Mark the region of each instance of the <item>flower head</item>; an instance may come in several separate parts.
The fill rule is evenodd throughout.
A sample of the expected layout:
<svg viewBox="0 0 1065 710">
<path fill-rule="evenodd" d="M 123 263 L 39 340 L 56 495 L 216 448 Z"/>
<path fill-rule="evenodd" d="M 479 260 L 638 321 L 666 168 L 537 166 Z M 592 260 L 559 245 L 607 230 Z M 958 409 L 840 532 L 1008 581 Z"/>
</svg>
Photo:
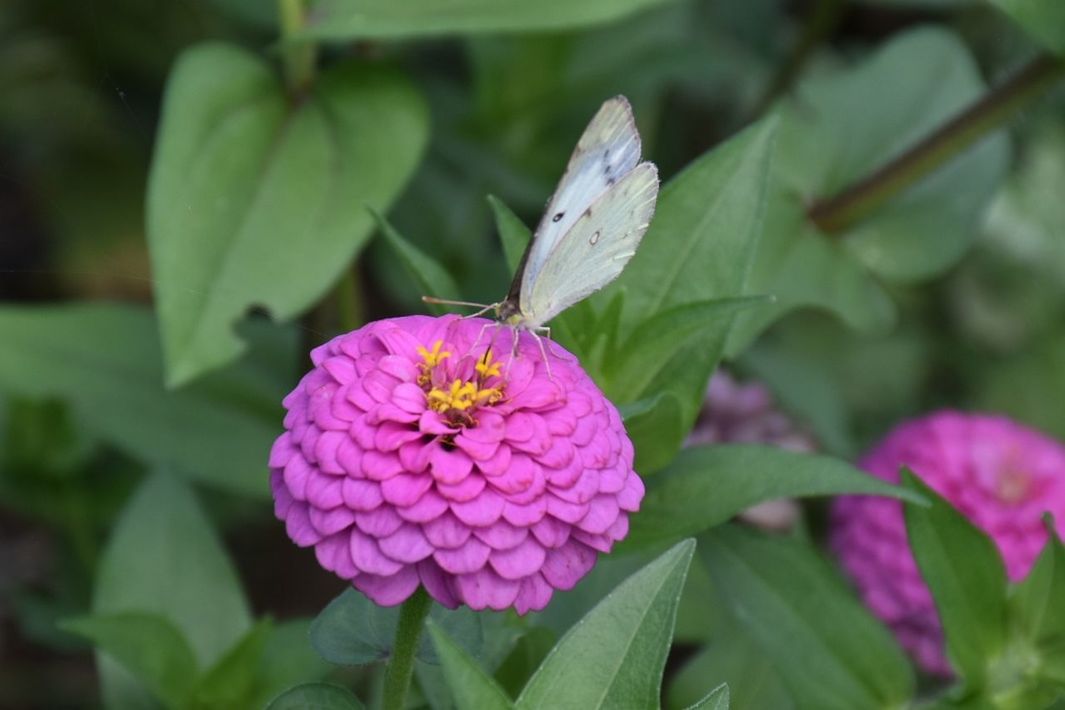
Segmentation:
<svg viewBox="0 0 1065 710">
<path fill-rule="evenodd" d="M 514 607 L 519 613 L 544 608 L 555 589 L 570 589 L 594 565 L 598 552 L 606 552 L 628 532 L 628 513 L 637 510 L 645 489 L 632 467 L 633 449 L 618 414 L 570 354 L 550 342 L 549 369 L 532 334 L 520 332 L 514 348 L 513 331 L 483 319 L 413 316 L 375 322 L 320 346 L 310 353 L 315 366 L 286 398 L 285 432 L 277 439 L 269 458 L 276 513 L 297 545 L 314 547 L 320 564 L 345 579 L 380 605 L 395 605 L 407 599 L 421 583 L 440 604 L 478 609 Z"/>
<path fill-rule="evenodd" d="M 886 481 L 897 482 L 899 467 L 906 466 L 986 533 L 998 546 L 1011 581 L 1023 579 L 1048 538 L 1040 517 L 1046 510 L 1054 513 L 1059 533 L 1065 533 L 1065 447 L 1048 437 L 1003 417 L 942 411 L 903 424 L 891 432 L 862 462 L 863 468 Z M 943 633 L 933 601 L 909 548 L 900 501 L 877 497 L 842 497 L 833 505 L 832 544 L 867 605 L 890 626 L 899 640 L 925 671 L 947 677 L 952 673 L 944 652 Z"/>
</svg>

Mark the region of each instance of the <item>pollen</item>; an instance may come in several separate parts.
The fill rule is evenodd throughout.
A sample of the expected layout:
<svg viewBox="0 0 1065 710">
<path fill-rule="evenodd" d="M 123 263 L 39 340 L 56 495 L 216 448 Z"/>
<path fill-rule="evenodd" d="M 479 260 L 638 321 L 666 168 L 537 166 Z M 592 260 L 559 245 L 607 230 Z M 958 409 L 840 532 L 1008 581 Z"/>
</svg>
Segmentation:
<svg viewBox="0 0 1065 710">
<path fill-rule="evenodd" d="M 503 398 L 503 382 L 500 363 L 494 360 L 490 348 L 475 364 L 473 378 L 448 377 L 443 361 L 451 356 L 450 351 L 442 351 L 443 343 L 437 340 L 431 350 L 420 346 L 418 352 L 424 362 L 419 364 L 420 373 L 417 381 L 426 392 L 426 397 L 429 408 L 445 415 L 455 425 L 471 426 L 477 423 L 473 415 L 478 407 L 494 404 Z"/>
</svg>

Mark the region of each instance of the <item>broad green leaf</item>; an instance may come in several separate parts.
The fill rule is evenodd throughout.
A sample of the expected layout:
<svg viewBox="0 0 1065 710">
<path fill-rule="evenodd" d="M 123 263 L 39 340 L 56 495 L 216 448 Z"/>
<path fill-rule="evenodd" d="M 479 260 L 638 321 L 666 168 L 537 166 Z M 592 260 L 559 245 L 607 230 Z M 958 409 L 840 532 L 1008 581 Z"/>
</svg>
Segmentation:
<svg viewBox="0 0 1065 710">
<path fill-rule="evenodd" d="M 519 708 L 571 707 L 587 709 L 617 707 L 658 707 L 662 672 L 670 644 L 678 601 L 695 546 L 694 541 L 688 540 L 676 545 L 621 584 L 568 632 L 556 646 L 526 686 L 517 702 Z"/>
<path fill-rule="evenodd" d="M 495 671 L 494 678 L 508 696 L 517 696 L 558 641 L 557 635 L 548 627 L 538 625 L 532 627 L 518 639 L 513 648 Z"/>
<path fill-rule="evenodd" d="M 443 266 L 408 241 L 394 229 L 392 225 L 383 217 L 375 214 L 382 237 L 397 257 L 401 261 L 423 295 L 450 300 L 457 300 L 461 298 L 460 291 L 454 280 Z M 439 314 L 450 311 L 448 306 L 436 304 L 428 304 L 430 311 Z"/>
<path fill-rule="evenodd" d="M 427 138 L 426 108 L 418 94 L 400 75 L 343 62 L 321 75 L 309 95 L 292 104 L 266 62 L 238 48 L 222 44 L 204 44 L 185 51 L 168 81 L 161 125 L 149 181 L 148 232 L 168 382 L 176 387 L 237 357 L 246 346 L 232 329 L 251 307 L 264 307 L 277 320 L 289 320 L 325 294 L 369 235 L 374 224 L 366 207 L 383 211 L 400 191 L 419 159 Z"/>
<path fill-rule="evenodd" d="M 722 684 L 716 688 L 699 701 L 690 706 L 688 710 L 729 710 L 730 704 L 730 693 L 728 684 Z"/>
<path fill-rule="evenodd" d="M 455 34 L 521 32 L 557 30 L 605 23 L 662 3 L 666 0 L 586 0 L 574 3 L 563 0 L 542 0 L 536 4 L 517 0 L 408 0 L 399 3 L 388 0 L 312 0 L 307 29 L 300 33 L 299 37 L 309 39 L 346 40 L 372 38 L 393 38 Z"/>
<path fill-rule="evenodd" d="M 5 342 L 0 351 L 0 391 L 33 398 L 58 398 L 68 401 L 85 425 L 138 459 L 168 467 L 185 476 L 245 494 L 268 495 L 265 457 L 280 428 L 281 402 L 293 363 L 282 362 L 278 368 L 258 362 L 246 362 L 178 392 L 165 391 L 155 322 L 146 310 L 130 306 L 99 304 L 0 308 L 0 328 Z M 280 360 L 288 361 L 292 343 L 285 343 Z"/>
<path fill-rule="evenodd" d="M 1009 601 L 1011 616 L 1025 637 L 1038 644 L 1047 641 L 1058 643 L 1065 641 L 1065 548 L 1054 527 L 1053 520 L 1047 519 L 1048 540 L 1032 569 L 1022 583 L 1018 585 Z"/>
<path fill-rule="evenodd" d="M 911 697 L 915 687 L 911 666 L 889 632 L 864 609 L 834 570 L 807 543 L 792 539 L 767 537 L 738 527 L 724 526 L 699 537 L 699 550 L 716 586 L 744 628 L 773 663 L 797 707 L 821 710 L 902 706 Z"/>
<path fill-rule="evenodd" d="M 797 453 L 769 446 L 735 444 L 693 447 L 682 451 L 666 470 L 648 481 L 648 489 L 639 512 L 631 518 L 629 536 L 621 543 L 623 550 L 670 542 L 702 531 L 724 522 L 746 508 L 763 501 L 784 497 L 856 494 L 880 495 L 920 502 L 920 496 L 882 481 L 841 460 L 826 456 Z"/>
<path fill-rule="evenodd" d="M 259 679 L 259 666 L 273 630 L 269 619 L 257 623 L 212 667 L 207 670 L 196 686 L 195 693 L 195 700 L 205 707 L 233 708 L 252 707 Z"/>
<path fill-rule="evenodd" d="M 1065 359 L 1065 333 L 1056 333 L 1051 337 L 1035 343 L 1010 358 L 994 362 L 994 367 L 988 367 L 987 379 L 981 383 L 977 399 L 982 408 L 1015 417 L 1060 439 L 1065 439 L 1065 410 L 1060 406 L 1065 393 L 1065 369 L 1060 365 Z"/>
<path fill-rule="evenodd" d="M 1019 25 L 1041 45 L 1058 54 L 1065 54 L 1065 4 L 1057 0 L 991 0 L 989 1 Z"/>
<path fill-rule="evenodd" d="M 100 614 L 67 620 L 60 624 L 63 629 L 90 639 L 96 647 L 112 656 L 169 707 L 179 707 L 187 700 L 198 673 L 196 660 L 184 637 L 167 619 L 156 614 L 132 612 Z"/>
<path fill-rule="evenodd" d="M 805 217 L 806 206 L 816 199 L 832 196 L 907 149 L 982 94 L 985 86 L 965 46 L 951 34 L 939 29 L 922 28 L 900 35 L 854 68 L 813 77 L 799 84 L 793 99 L 783 103 L 766 227 L 749 281 L 750 292 L 770 292 L 780 297 L 776 307 L 741 316 L 729 344 L 729 354 L 739 353 L 771 322 L 790 309 L 806 306 L 831 310 L 853 327 L 869 331 L 886 329 L 894 317 L 894 308 L 873 275 L 896 280 L 924 279 L 944 271 L 966 251 L 975 232 L 974 223 L 1004 173 L 1009 153 L 1005 135 L 994 135 L 909 188 L 864 221 L 841 233 L 827 237 Z"/>
<path fill-rule="evenodd" d="M 930 507 L 907 506 L 905 512 L 906 527 L 912 549 L 923 577 L 931 590 L 944 630 L 948 655 L 954 668 L 970 686 L 980 687 L 986 678 L 989 662 L 1003 652 L 1006 642 L 1006 571 L 995 544 L 946 501 L 909 471 L 903 470 L 903 482 L 907 488 L 924 496 L 932 503 Z"/>
<path fill-rule="evenodd" d="M 655 314 L 639 326 L 617 353 L 613 355 L 614 362 L 608 365 L 609 386 L 606 393 L 612 401 L 632 402 L 645 393 L 649 384 L 663 371 L 676 353 L 681 350 L 696 336 L 711 330 L 727 330 L 736 313 L 769 300 L 757 297 L 734 297 L 695 302 L 673 307 Z"/>
<path fill-rule="evenodd" d="M 275 698 L 266 706 L 266 710 L 363 710 L 364 706 L 348 689 L 336 685 L 316 682 L 298 685 L 284 692 Z"/>
<path fill-rule="evenodd" d="M 95 614 L 134 612 L 158 614 L 183 633 L 201 669 L 213 666 L 251 626 L 250 614 L 235 571 L 209 521 L 186 484 L 164 472 L 148 476 L 120 515 L 99 563 L 92 606 Z M 135 682 L 105 654 L 99 659 L 105 706 L 119 708 L 147 708 Z"/>
<path fill-rule="evenodd" d="M 310 631 L 311 644 L 321 656 L 332 663 L 344 665 L 361 665 L 387 659 L 391 652 L 399 616 L 399 607 L 382 607 L 375 604 L 358 591 L 348 588 L 329 604 L 312 623 Z M 485 644 L 480 616 L 467 608 L 449 610 L 439 605 L 433 605 L 429 616 L 466 650 L 477 657 Z M 420 639 L 416 657 L 423 662 L 434 664 L 439 663 L 429 637 Z"/>
<path fill-rule="evenodd" d="M 512 274 L 516 273 L 523 255 L 532 236 L 531 230 L 525 224 L 503 201 L 491 194 L 487 199 L 493 211 L 497 230 L 503 249 L 506 262 Z"/>
<path fill-rule="evenodd" d="M 431 620 L 426 624 L 452 694 L 459 708 L 468 708 L 480 710 L 492 710 L 513 708 L 513 704 L 493 678 L 486 673 L 467 652 L 449 638 L 446 632 Z"/>
<path fill-rule="evenodd" d="M 635 468 L 645 475 L 658 471 L 671 462 L 690 429 L 686 422 L 683 405 L 674 393 L 666 391 L 658 393 L 655 397 L 639 400 L 622 411 L 626 430 L 635 447 Z"/>
<path fill-rule="evenodd" d="M 666 697 L 668 710 L 680 710 L 696 703 L 708 687 L 728 682 L 730 706 L 732 710 L 792 710 L 795 706 L 775 670 L 773 660 L 763 652 L 744 630 L 737 625 L 724 631 L 682 666 L 672 675 Z"/>
<path fill-rule="evenodd" d="M 260 657 L 257 672 L 255 699 L 251 706 L 257 708 L 263 707 L 283 690 L 301 682 L 317 681 L 325 677 L 332 667 L 316 653 L 310 645 L 309 632 L 311 621 L 307 619 L 297 619 L 275 624 Z"/>
<path fill-rule="evenodd" d="M 634 258 L 618 280 L 598 300 L 605 304 L 613 291 L 625 289 L 622 337 L 640 338 L 639 326 L 660 313 L 676 307 L 716 299 L 731 298 L 750 293 L 747 278 L 762 229 L 762 220 L 776 121 L 772 119 L 762 121 L 696 160 L 662 188 L 655 217 Z M 705 392 L 705 386 L 722 353 L 734 319 L 721 318 L 663 364 L 648 390 L 672 393 L 680 407 L 674 430 L 662 432 L 666 459 L 675 452 L 694 421 Z M 773 293 L 773 288 L 765 288 L 762 293 Z"/>
</svg>

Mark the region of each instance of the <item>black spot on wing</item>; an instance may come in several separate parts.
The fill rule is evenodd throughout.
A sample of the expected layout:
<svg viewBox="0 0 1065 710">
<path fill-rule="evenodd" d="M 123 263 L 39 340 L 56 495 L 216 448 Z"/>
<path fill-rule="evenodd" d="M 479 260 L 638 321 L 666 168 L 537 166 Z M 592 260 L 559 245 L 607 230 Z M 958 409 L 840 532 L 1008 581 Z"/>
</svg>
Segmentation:
<svg viewBox="0 0 1065 710">
<path fill-rule="evenodd" d="M 560 221 L 564 216 L 565 212 L 557 212 L 552 218 L 552 222 L 556 223 Z"/>
</svg>

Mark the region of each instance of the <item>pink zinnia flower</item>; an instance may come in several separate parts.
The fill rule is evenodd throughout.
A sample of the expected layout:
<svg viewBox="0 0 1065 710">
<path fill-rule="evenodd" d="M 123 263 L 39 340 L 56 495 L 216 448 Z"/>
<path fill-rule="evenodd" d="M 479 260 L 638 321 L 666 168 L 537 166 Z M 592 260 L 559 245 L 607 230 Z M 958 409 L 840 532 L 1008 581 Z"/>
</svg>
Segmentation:
<svg viewBox="0 0 1065 710">
<path fill-rule="evenodd" d="M 900 425 L 866 456 L 861 466 L 882 479 L 897 483 L 899 467 L 907 466 L 994 540 L 1003 558 L 1009 578 L 1016 582 L 1025 576 L 1048 539 L 1041 517 L 1046 510 L 1054 514 L 1059 534 L 1065 533 L 1065 447 L 1047 436 L 999 416 L 942 411 Z M 931 595 L 921 576 L 907 541 L 901 502 L 880 497 L 844 497 L 837 500 L 833 510 L 832 541 L 845 569 L 855 582 L 864 601 L 891 629 L 924 671 L 948 677 L 952 672 L 944 652 L 943 633 Z"/>
<path fill-rule="evenodd" d="M 513 607 L 520 613 L 544 608 L 555 589 L 571 589 L 628 529 L 628 513 L 637 510 L 645 489 L 632 467 L 634 451 L 617 411 L 579 366 L 575 357 L 547 341 L 549 367 L 532 335 L 522 331 L 512 359 L 513 330 L 483 319 L 413 316 L 374 322 L 312 350 L 313 368 L 284 400 L 286 430 L 275 443 L 269 460 L 276 515 L 286 522 L 288 534 L 299 546 L 314 546 L 320 564 L 350 582 L 379 605 L 398 605 L 421 585 L 441 604 L 479 609 Z"/>
</svg>

